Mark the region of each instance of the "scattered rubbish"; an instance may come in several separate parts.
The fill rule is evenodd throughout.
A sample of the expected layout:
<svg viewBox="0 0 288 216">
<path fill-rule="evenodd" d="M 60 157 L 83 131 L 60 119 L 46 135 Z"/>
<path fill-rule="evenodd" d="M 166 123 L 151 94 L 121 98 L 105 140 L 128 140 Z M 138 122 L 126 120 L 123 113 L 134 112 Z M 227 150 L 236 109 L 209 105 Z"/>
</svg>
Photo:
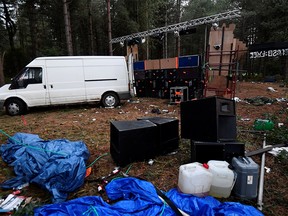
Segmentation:
<svg viewBox="0 0 288 216">
<path fill-rule="evenodd" d="M 88 167 L 86 170 L 85 179 L 86 177 L 87 179 L 88 175 L 89 177 L 92 172 L 92 167 Z"/>
<path fill-rule="evenodd" d="M 271 99 L 266 97 L 260 96 L 256 96 L 258 97 L 248 98 L 243 99 L 245 100 L 249 103 L 253 105 L 258 106 L 270 104 L 273 104 L 276 100 Z"/>
<path fill-rule="evenodd" d="M 284 127 L 284 123 L 278 123 L 278 128 L 282 127 L 283 125 Z"/>
<path fill-rule="evenodd" d="M 276 101 L 279 102 L 286 102 L 288 100 L 285 98 L 276 98 Z"/>
<path fill-rule="evenodd" d="M 168 155 L 174 155 L 178 153 L 177 151 L 174 151 L 167 154 Z"/>
<path fill-rule="evenodd" d="M 139 99 L 135 100 L 131 99 L 126 102 L 130 103 L 140 103 Z"/>
<path fill-rule="evenodd" d="M 278 91 L 273 88 L 274 87 L 269 87 L 268 86 L 267 91 L 273 92 L 277 92 Z"/>
<path fill-rule="evenodd" d="M 234 97 L 233 100 L 236 102 L 240 102 L 242 100 L 238 97 Z"/>
<path fill-rule="evenodd" d="M 94 119 L 93 117 L 92 121 L 96 121 L 95 117 Z"/>
<path fill-rule="evenodd" d="M 266 173 L 270 173 L 271 169 L 265 166 L 264 168 L 265 168 Z"/>
<path fill-rule="evenodd" d="M 16 187 L 17 188 L 13 188 L 13 190 L 22 190 L 24 188 L 29 186 L 29 185 L 28 181 L 27 183 L 25 183 Z"/>
<path fill-rule="evenodd" d="M 250 118 L 242 118 L 239 120 L 244 121 L 250 121 Z"/>
<path fill-rule="evenodd" d="M 272 130 L 274 128 L 274 124 L 271 120 L 265 119 L 257 119 L 254 121 L 254 125 L 253 126 L 255 130 Z"/>
<path fill-rule="evenodd" d="M 158 108 L 153 108 L 151 111 L 151 113 L 161 114 L 161 110 Z"/>
<path fill-rule="evenodd" d="M 150 105 L 149 106 L 149 107 L 156 108 L 158 108 L 158 106 L 152 104 Z"/>
<path fill-rule="evenodd" d="M 130 112 L 126 112 L 122 110 L 119 112 L 117 113 L 120 114 L 125 114 Z"/>
<path fill-rule="evenodd" d="M 267 153 L 269 153 L 275 156 L 278 156 L 282 151 L 286 151 L 288 154 L 288 147 L 276 147 L 274 148 Z"/>
<path fill-rule="evenodd" d="M 163 111 L 162 109 L 162 113 L 169 113 L 169 110 L 164 109 Z"/>
<path fill-rule="evenodd" d="M 148 164 L 152 166 L 154 164 L 154 160 L 150 159 L 148 162 Z"/>
<path fill-rule="evenodd" d="M 18 209 L 21 204 L 25 199 L 26 198 L 22 196 L 18 196 L 11 194 L 9 194 L 5 200 L 0 203 L 0 213 L 8 212 L 13 211 Z"/>
</svg>

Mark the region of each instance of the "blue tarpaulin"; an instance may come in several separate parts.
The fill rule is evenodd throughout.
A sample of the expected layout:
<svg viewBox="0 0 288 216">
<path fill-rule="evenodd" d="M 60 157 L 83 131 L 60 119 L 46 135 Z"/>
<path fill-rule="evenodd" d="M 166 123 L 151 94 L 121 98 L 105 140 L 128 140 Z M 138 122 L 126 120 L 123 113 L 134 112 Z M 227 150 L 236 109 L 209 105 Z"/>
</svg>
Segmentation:
<svg viewBox="0 0 288 216">
<path fill-rule="evenodd" d="M 47 205 L 34 209 L 34 216 L 46 216 L 55 215 L 59 216 L 78 215 L 94 216 L 101 215 L 130 216 L 134 215 L 139 216 L 152 216 L 156 215 L 163 216 L 173 216 L 177 214 L 165 203 L 158 196 L 154 186 L 150 183 L 136 178 L 129 177 L 127 178 L 119 178 L 112 181 L 105 187 L 108 198 L 112 201 L 112 204 L 107 203 L 100 196 L 88 196 L 61 203 Z M 180 209 L 189 215 L 194 216 L 254 216 L 263 216 L 263 214 L 254 207 L 231 202 L 222 203 L 210 196 L 201 198 L 186 194 L 179 193 L 177 189 L 173 188 L 165 194 Z"/>
<path fill-rule="evenodd" d="M 83 185 L 86 172 L 86 162 L 90 154 L 85 144 L 81 141 L 76 141 L 72 142 L 68 140 L 63 139 L 44 141 L 38 135 L 23 133 L 16 133 L 15 135 L 9 138 L 6 144 L 1 145 L 0 152 L 3 161 L 14 167 L 14 171 L 17 177 L 8 180 L 1 184 L 0 186 L 7 189 L 12 188 L 16 188 L 26 183 L 34 183 L 48 190 L 52 195 L 54 203 L 65 201 L 68 195 L 68 193 L 74 191 Z"/>
<path fill-rule="evenodd" d="M 252 206 L 246 205 L 236 202 L 224 202 L 222 203 L 213 197 L 209 196 L 201 198 L 191 195 L 187 194 L 179 193 L 177 189 L 174 188 L 167 192 L 166 196 L 175 203 L 177 207 L 190 215 L 201 216 L 238 216 L 263 216 L 262 213 Z"/>
</svg>

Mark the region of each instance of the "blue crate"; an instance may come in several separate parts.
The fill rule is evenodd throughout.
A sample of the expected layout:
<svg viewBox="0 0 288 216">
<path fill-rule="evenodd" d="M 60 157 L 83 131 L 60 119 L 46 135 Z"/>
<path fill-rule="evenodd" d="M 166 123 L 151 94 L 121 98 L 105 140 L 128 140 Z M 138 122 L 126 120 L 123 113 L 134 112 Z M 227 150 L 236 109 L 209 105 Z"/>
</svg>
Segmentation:
<svg viewBox="0 0 288 216">
<path fill-rule="evenodd" d="M 199 55 L 191 55 L 189 56 L 183 56 L 178 58 L 179 64 L 178 62 L 179 68 L 185 68 L 198 67 L 200 62 Z"/>
<path fill-rule="evenodd" d="M 145 65 L 144 61 L 137 61 L 139 62 L 134 62 L 133 65 L 134 71 L 141 71 L 145 70 Z"/>
</svg>

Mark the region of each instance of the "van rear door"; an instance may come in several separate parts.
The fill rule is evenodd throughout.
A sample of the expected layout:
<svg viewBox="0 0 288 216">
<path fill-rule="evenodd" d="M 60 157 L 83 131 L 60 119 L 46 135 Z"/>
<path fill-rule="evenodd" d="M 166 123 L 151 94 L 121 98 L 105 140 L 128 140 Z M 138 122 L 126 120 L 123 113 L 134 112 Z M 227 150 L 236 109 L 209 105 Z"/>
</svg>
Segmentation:
<svg viewBox="0 0 288 216">
<path fill-rule="evenodd" d="M 48 83 L 47 87 L 49 91 L 50 101 L 51 104 L 65 104 L 81 102 L 85 102 L 86 100 L 84 79 L 83 70 L 83 64 L 82 59 L 78 58 L 72 58 L 74 59 L 69 58 L 65 59 L 66 58 L 56 59 L 52 59 L 46 60 L 47 78 L 47 83 Z"/>
</svg>

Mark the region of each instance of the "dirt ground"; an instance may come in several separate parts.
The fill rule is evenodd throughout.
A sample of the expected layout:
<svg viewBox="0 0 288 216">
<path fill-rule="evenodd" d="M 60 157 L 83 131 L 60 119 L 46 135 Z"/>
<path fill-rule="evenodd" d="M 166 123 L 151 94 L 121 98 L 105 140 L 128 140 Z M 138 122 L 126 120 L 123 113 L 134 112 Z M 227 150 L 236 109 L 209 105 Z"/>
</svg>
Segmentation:
<svg viewBox="0 0 288 216">
<path fill-rule="evenodd" d="M 169 100 L 164 99 L 146 98 L 137 98 L 130 102 L 123 102 L 120 107 L 111 109 L 107 108 L 103 108 L 98 105 L 85 105 L 38 108 L 31 109 L 26 115 L 12 117 L 8 116 L 3 112 L 0 113 L 0 129 L 11 136 L 18 132 L 25 132 L 39 135 L 41 138 L 46 140 L 66 138 L 72 141 L 83 140 L 88 147 L 91 155 L 89 159 L 88 164 L 92 163 L 97 157 L 102 156 L 92 167 L 92 172 L 85 183 L 80 189 L 69 195 L 69 199 L 90 195 L 100 195 L 97 190 L 97 183 L 95 180 L 110 173 L 116 165 L 110 155 L 103 156 L 110 151 L 110 120 L 135 120 L 140 117 L 149 116 L 155 116 L 172 117 L 180 119 L 180 109 L 179 104 L 173 105 L 169 104 Z M 287 116 L 287 101 L 283 100 L 288 98 L 288 92 L 286 87 L 280 83 L 269 83 L 239 82 L 237 85 L 236 98 L 237 130 L 238 140 L 245 143 L 245 148 L 247 152 L 261 148 L 263 141 L 262 135 L 256 135 L 246 131 L 252 130 L 254 121 L 259 118 L 273 118 L 276 124 L 281 123 L 287 126 L 288 121 Z M 133 163 L 131 167 L 124 167 L 123 171 L 129 172 L 129 175 L 143 178 L 153 183 L 161 190 L 166 191 L 177 186 L 178 176 L 178 169 L 180 165 L 190 162 L 190 140 L 180 139 L 179 148 L 174 154 L 170 154 L 157 157 L 154 161 L 153 165 L 149 165 L 146 161 Z M 281 163 L 270 154 L 266 154 L 266 167 L 270 168 L 270 172 L 265 174 L 263 203 L 264 201 L 263 211 L 264 215 L 287 215 L 288 203 L 288 197 L 286 188 L 288 172 L 283 171 Z M 43 203 L 52 201 L 49 194 L 35 185 L 31 185 L 20 193 L 25 196 L 32 196 L 33 201 Z M 0 182 L 10 179 L 14 176 L 13 169 L 6 164 L 1 159 L 1 164 Z M 258 105 L 247 103 L 245 99 L 254 98 L 260 96 L 276 100 L 271 104 Z M 257 199 L 253 200 L 242 200 L 231 195 L 231 197 L 219 201 L 235 201 L 250 205 L 257 206 Z M 8 137 L 0 133 L 0 144 L 6 143 Z M 260 165 L 261 161 L 260 155 L 251 157 Z M 3 196 L 12 192 L 0 190 L 0 195 Z M 162 111 L 158 114 L 151 111 L 156 108 Z"/>
</svg>

